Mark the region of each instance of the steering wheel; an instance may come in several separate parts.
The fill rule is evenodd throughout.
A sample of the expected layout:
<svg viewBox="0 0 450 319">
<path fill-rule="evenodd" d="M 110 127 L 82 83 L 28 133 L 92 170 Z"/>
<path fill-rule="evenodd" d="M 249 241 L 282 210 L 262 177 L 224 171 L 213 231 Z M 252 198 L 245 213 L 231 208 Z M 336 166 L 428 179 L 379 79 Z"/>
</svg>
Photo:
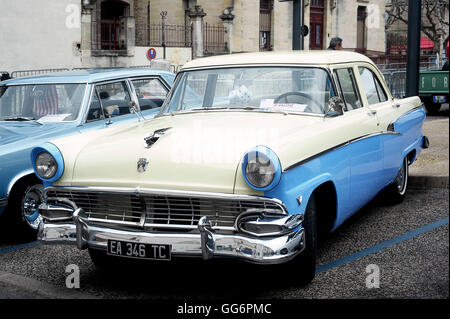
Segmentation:
<svg viewBox="0 0 450 319">
<path fill-rule="evenodd" d="M 283 98 L 285 101 L 285 103 L 289 103 L 287 97 L 293 95 L 300 96 L 306 98 L 318 106 L 320 110 L 323 110 L 323 106 L 309 95 L 305 93 L 295 91 L 292 91 L 281 94 L 276 99 L 275 97 L 274 103 L 280 103 L 280 102 Z M 311 109 L 309 105 L 305 110 L 307 110 L 311 111 Z"/>
</svg>

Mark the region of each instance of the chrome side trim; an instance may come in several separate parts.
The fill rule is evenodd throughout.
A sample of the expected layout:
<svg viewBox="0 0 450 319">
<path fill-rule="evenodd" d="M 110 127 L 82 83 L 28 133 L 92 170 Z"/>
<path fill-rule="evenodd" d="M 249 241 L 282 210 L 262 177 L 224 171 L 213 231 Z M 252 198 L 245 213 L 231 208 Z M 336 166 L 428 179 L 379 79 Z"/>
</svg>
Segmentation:
<svg viewBox="0 0 450 319">
<path fill-rule="evenodd" d="M 367 134 L 347 141 L 343 143 L 337 145 L 333 147 L 311 156 L 307 158 L 289 166 L 282 171 L 286 172 L 290 170 L 306 163 L 328 153 L 354 143 L 373 137 L 381 135 L 394 135 L 401 136 L 402 134 L 398 132 L 392 131 L 391 132 L 388 127 L 388 130 L 374 133 Z"/>
</svg>

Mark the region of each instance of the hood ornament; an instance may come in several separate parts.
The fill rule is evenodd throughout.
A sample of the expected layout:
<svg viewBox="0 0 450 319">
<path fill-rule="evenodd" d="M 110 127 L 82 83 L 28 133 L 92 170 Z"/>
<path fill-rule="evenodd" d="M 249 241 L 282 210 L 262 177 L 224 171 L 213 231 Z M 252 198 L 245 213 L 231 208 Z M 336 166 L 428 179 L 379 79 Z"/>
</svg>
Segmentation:
<svg viewBox="0 0 450 319">
<path fill-rule="evenodd" d="M 150 134 L 149 136 L 144 138 L 144 140 L 146 144 L 145 148 L 150 148 L 158 139 L 164 135 L 166 131 L 170 129 L 170 127 L 167 128 L 159 129 L 151 133 Z"/>
<path fill-rule="evenodd" d="M 147 167 L 149 163 L 149 161 L 145 158 L 140 158 L 137 162 L 137 171 L 141 173 L 146 171 Z"/>
</svg>

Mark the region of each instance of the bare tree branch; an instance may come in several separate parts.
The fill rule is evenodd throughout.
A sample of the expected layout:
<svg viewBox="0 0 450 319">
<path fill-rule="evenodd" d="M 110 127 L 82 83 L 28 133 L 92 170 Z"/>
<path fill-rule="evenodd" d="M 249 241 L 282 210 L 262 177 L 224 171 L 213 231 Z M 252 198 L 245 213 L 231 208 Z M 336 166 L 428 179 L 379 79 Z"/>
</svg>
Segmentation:
<svg viewBox="0 0 450 319">
<path fill-rule="evenodd" d="M 421 30 L 434 44 L 435 49 L 440 49 L 441 37 L 445 39 L 444 41 L 445 45 L 448 41 L 449 33 L 449 24 L 448 20 L 449 4 L 448 0 L 422 0 L 422 17 Z M 387 2 L 386 7 L 387 18 L 385 27 L 387 31 L 395 22 L 399 21 L 405 24 L 408 24 L 408 0 L 392 0 Z"/>
</svg>

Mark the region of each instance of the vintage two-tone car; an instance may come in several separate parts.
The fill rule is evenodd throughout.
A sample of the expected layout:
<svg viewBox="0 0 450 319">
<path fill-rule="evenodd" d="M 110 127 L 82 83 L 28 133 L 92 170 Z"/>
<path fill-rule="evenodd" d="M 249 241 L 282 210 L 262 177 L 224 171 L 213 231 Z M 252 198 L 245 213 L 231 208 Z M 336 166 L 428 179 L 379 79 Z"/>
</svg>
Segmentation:
<svg viewBox="0 0 450 319">
<path fill-rule="evenodd" d="M 137 68 L 91 69 L 12 79 L 0 83 L 0 225 L 12 229 L 23 237 L 36 238 L 38 226 L 41 220 L 38 214 L 38 209 L 43 197 L 42 181 L 34 174 L 30 161 L 31 149 L 48 140 L 63 136 L 81 133 L 87 131 L 113 127 L 127 123 L 135 123 L 144 117 L 148 119 L 157 114 L 175 78 L 174 73 L 154 69 Z M 136 103 L 136 108 L 143 113 L 130 114 L 130 103 Z"/>
<path fill-rule="evenodd" d="M 332 231 L 382 191 L 387 201 L 400 202 L 406 195 L 409 168 L 429 140 L 421 134 L 425 113 L 419 97 L 393 99 L 379 70 L 366 56 L 349 52 L 325 51 L 319 52 L 254 53 L 204 58 L 189 62 L 180 71 L 160 113 L 152 120 L 121 128 L 88 133 L 81 136 L 55 140 L 33 149 L 31 158 L 35 171 L 44 181 L 46 202 L 39 207 L 43 219 L 38 236 L 42 242 L 75 244 L 81 249 L 88 249 L 96 266 L 106 266 L 118 257 L 164 260 L 186 256 L 212 257 L 231 257 L 262 264 L 284 263 L 283 267 L 296 267 L 294 278 L 300 282 L 308 282 L 314 277 L 317 233 Z"/>
</svg>

